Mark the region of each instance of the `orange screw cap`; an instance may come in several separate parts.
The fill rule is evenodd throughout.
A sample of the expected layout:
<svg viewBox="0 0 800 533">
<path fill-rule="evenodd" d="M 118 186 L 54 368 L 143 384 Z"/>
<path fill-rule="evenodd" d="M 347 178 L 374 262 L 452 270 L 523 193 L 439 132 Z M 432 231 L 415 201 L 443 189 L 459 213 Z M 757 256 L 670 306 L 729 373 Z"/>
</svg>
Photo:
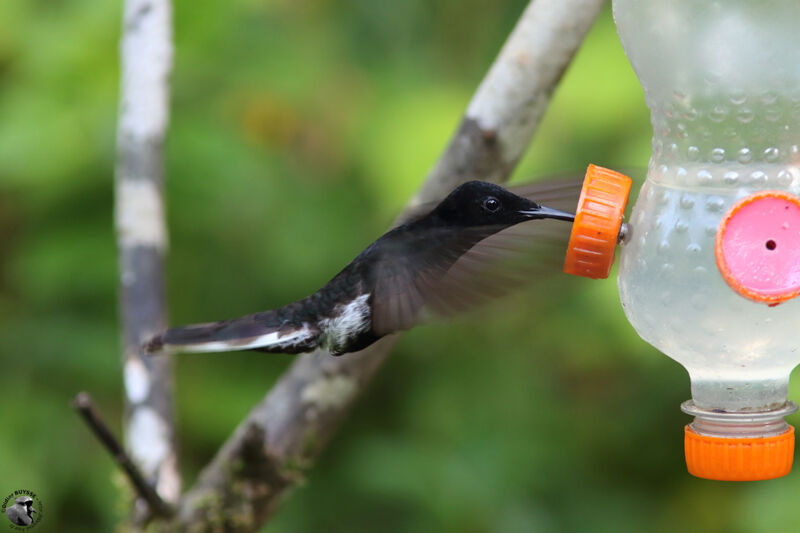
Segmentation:
<svg viewBox="0 0 800 533">
<path fill-rule="evenodd" d="M 580 196 L 568 246 L 563 272 L 594 279 L 607 278 L 614 261 L 614 255 L 625 209 L 632 184 L 632 179 L 615 171 L 592 164 L 588 167 Z"/>
<path fill-rule="evenodd" d="M 688 424 L 685 428 L 685 452 L 687 467 L 690 474 L 700 478 L 725 481 L 750 481 L 771 479 L 783 476 L 789 473 L 792 467 L 794 446 L 794 426 L 778 436 L 758 438 L 727 438 L 707 436 L 695 433 Z"/>
</svg>

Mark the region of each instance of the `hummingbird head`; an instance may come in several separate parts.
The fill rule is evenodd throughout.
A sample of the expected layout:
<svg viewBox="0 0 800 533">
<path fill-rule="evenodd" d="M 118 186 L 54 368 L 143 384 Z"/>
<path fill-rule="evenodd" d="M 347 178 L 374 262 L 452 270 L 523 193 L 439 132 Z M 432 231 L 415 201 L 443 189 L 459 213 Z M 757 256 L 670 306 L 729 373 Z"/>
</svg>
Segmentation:
<svg viewBox="0 0 800 533">
<path fill-rule="evenodd" d="M 559 220 L 574 221 L 574 215 L 538 204 L 526 198 L 515 194 L 495 184 L 481 181 L 471 181 L 461 185 L 452 191 L 433 211 L 437 218 L 449 225 L 460 226 L 509 226 L 529 220 L 550 218 Z"/>
</svg>

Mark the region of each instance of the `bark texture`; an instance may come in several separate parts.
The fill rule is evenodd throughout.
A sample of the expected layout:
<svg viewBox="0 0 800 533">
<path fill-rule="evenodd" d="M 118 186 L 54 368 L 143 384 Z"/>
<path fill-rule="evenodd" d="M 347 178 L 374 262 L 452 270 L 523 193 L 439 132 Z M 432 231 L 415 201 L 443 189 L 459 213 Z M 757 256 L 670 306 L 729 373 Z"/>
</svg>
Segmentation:
<svg viewBox="0 0 800 533">
<path fill-rule="evenodd" d="M 172 9 L 169 0 L 125 0 L 121 50 L 121 90 L 117 139 L 117 159 L 115 181 L 115 214 L 120 270 L 120 312 L 122 332 L 122 356 L 126 407 L 125 424 L 126 446 L 130 455 L 147 480 L 165 501 L 176 502 L 180 494 L 180 479 L 178 471 L 173 418 L 172 375 L 171 359 L 146 357 L 139 349 L 143 341 L 164 328 L 167 322 L 164 294 L 164 258 L 167 246 L 163 199 L 163 143 L 168 121 L 169 76 L 172 64 Z M 140 515 L 144 514 L 145 503 L 139 499 L 137 506 Z"/>
</svg>

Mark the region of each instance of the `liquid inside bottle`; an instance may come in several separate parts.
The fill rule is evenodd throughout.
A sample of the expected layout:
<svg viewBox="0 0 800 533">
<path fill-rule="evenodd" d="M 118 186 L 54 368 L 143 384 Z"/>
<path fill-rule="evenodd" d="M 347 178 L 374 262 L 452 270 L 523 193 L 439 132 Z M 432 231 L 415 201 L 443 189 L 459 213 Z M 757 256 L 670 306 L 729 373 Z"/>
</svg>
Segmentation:
<svg viewBox="0 0 800 533">
<path fill-rule="evenodd" d="M 721 275 L 715 257 L 715 242 L 721 220 L 735 202 L 758 191 L 777 190 L 800 195 L 800 49 L 800 3 L 788 0 L 760 2 L 733 0 L 726 2 L 698 2 L 691 0 L 614 0 L 614 15 L 623 45 L 644 89 L 653 127 L 653 152 L 646 179 L 629 220 L 632 232 L 620 255 L 619 292 L 626 315 L 641 337 L 688 368 L 696 408 L 731 412 L 777 410 L 786 403 L 789 373 L 800 361 L 800 298 L 795 298 L 773 307 L 744 298 L 729 287 Z"/>
</svg>

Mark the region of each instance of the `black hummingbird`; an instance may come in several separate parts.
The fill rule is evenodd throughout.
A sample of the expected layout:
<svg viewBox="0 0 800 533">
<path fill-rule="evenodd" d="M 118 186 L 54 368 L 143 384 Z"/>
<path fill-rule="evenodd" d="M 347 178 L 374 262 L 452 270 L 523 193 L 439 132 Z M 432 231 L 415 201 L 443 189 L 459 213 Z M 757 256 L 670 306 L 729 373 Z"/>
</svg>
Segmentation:
<svg viewBox="0 0 800 533">
<path fill-rule="evenodd" d="M 576 206 L 579 183 L 535 184 L 524 197 L 489 182 L 471 181 L 457 187 L 437 205 L 395 227 L 373 242 L 322 288 L 305 298 L 279 308 L 224 321 L 173 328 L 151 339 L 145 346 L 146 352 L 213 352 L 237 350 L 253 350 L 275 353 L 303 353 L 321 347 L 336 355 L 362 350 L 385 335 L 410 328 L 419 322 L 425 310 L 447 313 L 467 306 L 475 295 L 479 300 L 483 294 L 473 286 L 476 278 L 467 274 L 470 265 L 479 265 L 503 252 L 503 246 L 482 249 L 477 245 L 508 228 L 527 221 L 541 226 L 544 219 L 571 222 L 575 215 L 542 205 L 526 197 L 536 195 L 556 201 L 572 200 L 571 206 Z"/>
</svg>

